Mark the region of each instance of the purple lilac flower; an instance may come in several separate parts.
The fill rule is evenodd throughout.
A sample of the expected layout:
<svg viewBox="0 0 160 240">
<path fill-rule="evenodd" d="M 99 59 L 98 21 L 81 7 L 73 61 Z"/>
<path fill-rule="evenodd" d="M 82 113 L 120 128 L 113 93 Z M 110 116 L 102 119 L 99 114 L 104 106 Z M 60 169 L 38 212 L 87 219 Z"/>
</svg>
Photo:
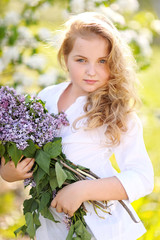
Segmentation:
<svg viewBox="0 0 160 240">
<path fill-rule="evenodd" d="M 57 191 L 55 190 L 54 189 L 52 194 L 54 195 L 52 195 L 53 199 L 56 197 Z"/>
<path fill-rule="evenodd" d="M 33 178 L 33 177 L 29 178 L 28 178 L 24 180 L 24 187 L 28 187 L 26 186 L 31 185 L 31 187 L 36 187 L 36 183 L 34 179 Z"/>
<path fill-rule="evenodd" d="M 34 179 L 32 179 L 31 184 L 32 187 L 36 187 L 36 183 Z"/>
<path fill-rule="evenodd" d="M 65 224 L 67 229 L 69 230 L 71 226 L 72 222 L 71 217 L 67 214 L 65 214 L 64 217 L 63 221 Z"/>
<path fill-rule="evenodd" d="M 24 180 L 24 187 L 27 187 L 31 182 L 31 178 L 28 178 Z"/>
<path fill-rule="evenodd" d="M 56 114 L 58 115 L 49 114 L 43 106 L 38 98 L 31 97 L 29 101 L 25 102 L 25 97 L 22 95 L 18 95 L 14 89 L 7 86 L 0 88 L 0 140 L 4 144 L 7 142 L 12 142 L 16 143 L 18 149 L 24 150 L 28 145 L 28 140 L 31 140 L 40 147 L 41 147 L 48 142 L 53 141 L 54 137 L 58 136 L 59 130 L 63 124 L 65 127 L 68 123 L 65 113 Z"/>
</svg>

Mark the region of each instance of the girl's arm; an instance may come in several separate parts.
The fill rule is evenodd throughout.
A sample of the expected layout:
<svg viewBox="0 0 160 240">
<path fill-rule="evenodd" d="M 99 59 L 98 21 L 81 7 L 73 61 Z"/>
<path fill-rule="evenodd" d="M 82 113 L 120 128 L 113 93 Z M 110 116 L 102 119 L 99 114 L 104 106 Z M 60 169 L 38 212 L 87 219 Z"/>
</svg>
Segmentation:
<svg viewBox="0 0 160 240">
<path fill-rule="evenodd" d="M 84 188 L 84 198 L 86 198 L 85 201 L 88 200 L 95 200 L 100 201 L 107 200 L 127 200 L 128 198 L 128 196 L 123 186 L 119 180 L 118 181 L 117 177 L 108 177 L 110 178 L 105 178 L 93 180 L 86 180 L 84 184 L 86 184 L 86 186 Z"/>
<path fill-rule="evenodd" d="M 8 182 L 12 182 L 26 179 L 32 177 L 32 174 L 34 173 L 30 172 L 30 171 L 33 166 L 34 162 L 34 159 L 32 158 L 26 158 L 19 162 L 18 163 L 16 168 L 15 165 L 13 161 L 10 161 L 5 164 L 5 160 L 3 156 L 1 160 L 0 170 L 0 174 L 3 179 Z"/>
<path fill-rule="evenodd" d="M 71 216 L 73 216 L 74 212 L 78 209 L 83 202 L 90 200 L 95 200 L 99 201 L 108 200 L 125 200 L 129 199 L 124 188 L 120 182 L 116 177 L 108 177 L 110 178 L 105 178 L 93 180 L 84 180 L 76 182 L 67 186 L 66 186 L 58 192 L 56 196 L 53 200 L 51 204 L 52 207 L 56 208 L 57 212 L 64 212 L 70 215 Z"/>
<path fill-rule="evenodd" d="M 56 197 L 52 200 L 51 206 L 56 208 L 56 210 L 60 212 L 63 211 L 71 216 L 76 211 L 83 201 L 92 200 L 124 200 L 128 199 L 129 202 L 132 202 L 152 192 L 154 185 L 154 176 L 152 164 L 147 153 L 144 143 L 143 138 L 143 132 L 142 125 L 139 119 L 136 115 L 133 115 L 128 122 L 128 131 L 122 134 L 121 141 L 120 145 L 113 148 L 117 162 L 121 171 L 120 173 L 115 173 L 115 176 L 101 179 L 93 180 L 86 180 L 77 182 L 65 187 L 59 191 Z"/>
</svg>

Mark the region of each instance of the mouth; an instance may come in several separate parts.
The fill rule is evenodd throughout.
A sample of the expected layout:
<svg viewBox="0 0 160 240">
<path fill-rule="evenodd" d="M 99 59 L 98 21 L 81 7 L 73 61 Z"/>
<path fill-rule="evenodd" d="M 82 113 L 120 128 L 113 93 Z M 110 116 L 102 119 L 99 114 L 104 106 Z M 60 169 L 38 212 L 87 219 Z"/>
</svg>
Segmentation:
<svg viewBox="0 0 160 240">
<path fill-rule="evenodd" d="M 89 84 L 94 84 L 99 80 L 96 80 L 84 79 L 85 82 Z"/>
</svg>

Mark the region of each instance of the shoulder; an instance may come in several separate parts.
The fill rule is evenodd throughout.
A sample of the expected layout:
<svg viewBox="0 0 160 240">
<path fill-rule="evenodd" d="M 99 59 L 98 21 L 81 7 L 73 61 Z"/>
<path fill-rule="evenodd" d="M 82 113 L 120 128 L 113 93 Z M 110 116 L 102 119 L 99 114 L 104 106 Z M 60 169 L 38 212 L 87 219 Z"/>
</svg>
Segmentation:
<svg viewBox="0 0 160 240">
<path fill-rule="evenodd" d="M 138 131 L 143 131 L 143 128 L 142 123 L 138 115 L 134 112 L 130 113 L 129 113 L 127 117 L 127 130 L 126 134 L 134 134 Z"/>
<path fill-rule="evenodd" d="M 51 97 L 53 98 L 56 94 L 57 96 L 58 92 L 68 84 L 67 82 L 63 82 L 63 83 L 58 84 L 50 86 L 49 86 L 45 88 L 41 91 L 39 92 L 37 96 L 42 100 L 46 100 L 47 97 L 47 99 Z"/>
<path fill-rule="evenodd" d="M 138 115 L 134 112 L 130 113 L 129 113 L 127 117 L 126 124 L 127 130 L 123 132 L 121 132 L 120 143 L 121 146 L 128 145 L 130 143 L 134 144 L 132 146 L 132 148 L 135 143 L 136 145 L 136 142 L 141 142 L 139 141 L 143 140 L 143 128 L 142 123 Z"/>
<path fill-rule="evenodd" d="M 116 155 L 116 156 L 121 155 L 123 156 L 124 155 L 128 153 L 134 152 L 133 155 L 135 155 L 140 151 L 141 153 L 146 151 L 144 147 L 143 130 L 143 126 L 141 121 L 138 115 L 134 112 L 130 113 L 129 113 L 127 117 L 126 124 L 127 130 L 121 132 L 120 140 L 119 144 L 112 147 L 113 151 Z"/>
</svg>

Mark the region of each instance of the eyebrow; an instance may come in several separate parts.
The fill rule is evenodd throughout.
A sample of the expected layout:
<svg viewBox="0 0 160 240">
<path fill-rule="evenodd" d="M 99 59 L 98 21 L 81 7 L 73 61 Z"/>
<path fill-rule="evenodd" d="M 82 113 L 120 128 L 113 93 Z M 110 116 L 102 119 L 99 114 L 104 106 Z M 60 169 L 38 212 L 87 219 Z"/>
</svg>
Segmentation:
<svg viewBox="0 0 160 240">
<path fill-rule="evenodd" d="M 87 57 L 80 55 L 76 55 L 72 57 L 76 57 L 87 58 Z M 107 58 L 108 56 L 109 55 L 102 57 L 101 57 L 97 59 Z"/>
</svg>

